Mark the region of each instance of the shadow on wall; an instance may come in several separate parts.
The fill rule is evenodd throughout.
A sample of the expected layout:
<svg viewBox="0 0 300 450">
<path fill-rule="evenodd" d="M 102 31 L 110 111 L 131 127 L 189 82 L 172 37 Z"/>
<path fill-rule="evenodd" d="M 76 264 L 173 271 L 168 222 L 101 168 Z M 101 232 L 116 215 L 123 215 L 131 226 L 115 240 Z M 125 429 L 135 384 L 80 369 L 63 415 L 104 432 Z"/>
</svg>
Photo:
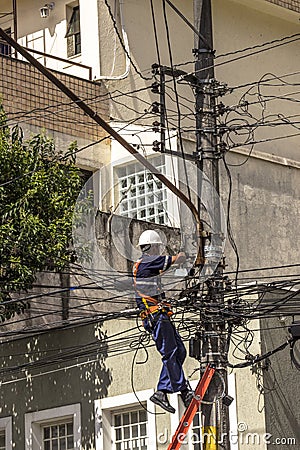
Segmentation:
<svg viewBox="0 0 300 450">
<path fill-rule="evenodd" d="M 25 437 L 24 414 L 57 408 L 68 405 L 81 404 L 81 436 L 82 446 L 86 449 L 94 448 L 95 434 L 94 400 L 107 396 L 108 387 L 111 383 L 112 379 L 109 369 L 104 366 L 108 351 L 107 337 L 101 330 L 102 324 L 94 324 L 49 331 L 31 337 L 21 337 L 1 344 L 1 371 L 0 417 L 12 417 L 13 423 L 13 441 L 16 449 L 24 447 Z"/>
<path fill-rule="evenodd" d="M 300 393 L 298 387 L 299 385 L 300 373 L 296 368 L 291 365 L 289 349 L 273 354 L 269 361 L 269 364 L 263 374 L 264 399 L 266 419 L 266 431 L 272 435 L 271 443 L 268 446 L 268 450 L 283 450 L 287 448 L 299 448 L 300 442 Z M 264 353 L 277 347 L 281 344 L 286 341 L 287 335 L 286 328 L 292 323 L 292 318 L 287 316 L 282 316 L 280 319 L 276 318 L 263 319 L 261 322 L 262 334 L 262 352 Z M 285 298 L 286 293 L 278 292 L 277 299 Z M 276 298 L 273 292 L 272 297 L 269 293 L 271 303 Z"/>
</svg>

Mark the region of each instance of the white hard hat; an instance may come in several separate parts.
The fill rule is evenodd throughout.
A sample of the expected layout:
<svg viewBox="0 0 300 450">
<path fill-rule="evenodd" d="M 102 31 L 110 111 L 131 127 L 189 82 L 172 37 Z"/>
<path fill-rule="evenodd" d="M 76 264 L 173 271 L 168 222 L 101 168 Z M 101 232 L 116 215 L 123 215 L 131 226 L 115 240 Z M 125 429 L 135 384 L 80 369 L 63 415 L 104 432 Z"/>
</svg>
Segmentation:
<svg viewBox="0 0 300 450">
<path fill-rule="evenodd" d="M 141 246 L 152 244 L 163 244 L 161 238 L 157 232 L 153 230 L 146 230 L 140 235 L 138 245 Z"/>
</svg>

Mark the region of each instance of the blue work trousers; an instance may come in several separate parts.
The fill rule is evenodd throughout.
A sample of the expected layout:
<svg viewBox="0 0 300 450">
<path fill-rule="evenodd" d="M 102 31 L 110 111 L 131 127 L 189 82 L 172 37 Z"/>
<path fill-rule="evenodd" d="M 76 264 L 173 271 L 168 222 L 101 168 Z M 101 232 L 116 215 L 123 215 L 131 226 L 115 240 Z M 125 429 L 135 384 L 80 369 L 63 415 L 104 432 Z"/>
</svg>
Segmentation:
<svg viewBox="0 0 300 450">
<path fill-rule="evenodd" d="M 178 392 L 187 388 L 187 385 L 182 366 L 186 356 L 186 350 L 180 336 L 172 322 L 170 320 L 166 313 L 160 313 L 155 322 L 152 332 L 152 336 L 155 342 L 157 350 L 158 350 L 162 357 L 163 366 L 160 375 L 159 381 L 156 389 L 168 393 Z"/>
</svg>

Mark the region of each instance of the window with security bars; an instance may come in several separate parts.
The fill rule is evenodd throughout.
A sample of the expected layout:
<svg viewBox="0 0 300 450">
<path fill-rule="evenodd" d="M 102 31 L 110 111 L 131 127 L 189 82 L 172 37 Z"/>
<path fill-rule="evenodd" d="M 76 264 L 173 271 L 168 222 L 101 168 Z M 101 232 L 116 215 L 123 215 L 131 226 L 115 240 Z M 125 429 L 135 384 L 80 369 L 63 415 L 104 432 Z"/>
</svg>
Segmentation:
<svg viewBox="0 0 300 450">
<path fill-rule="evenodd" d="M 6 450 L 6 441 L 5 430 L 0 430 L 0 450 Z"/>
<path fill-rule="evenodd" d="M 74 441 L 73 422 L 54 424 L 43 426 L 43 450 L 67 450 L 74 449 Z"/>
<path fill-rule="evenodd" d="M 147 425 L 147 415 L 145 410 L 137 410 L 133 411 L 119 412 L 113 414 L 114 450 L 147 450 L 148 446 Z"/>
<path fill-rule="evenodd" d="M 116 167 L 115 171 L 117 182 L 118 211 L 119 214 L 128 217 L 166 225 L 168 224 L 167 207 L 167 190 L 157 178 L 150 173 L 139 164 L 135 162 L 132 162 L 120 167 Z M 161 173 L 165 174 L 165 163 L 164 154 L 150 159 L 149 160 Z"/>
</svg>

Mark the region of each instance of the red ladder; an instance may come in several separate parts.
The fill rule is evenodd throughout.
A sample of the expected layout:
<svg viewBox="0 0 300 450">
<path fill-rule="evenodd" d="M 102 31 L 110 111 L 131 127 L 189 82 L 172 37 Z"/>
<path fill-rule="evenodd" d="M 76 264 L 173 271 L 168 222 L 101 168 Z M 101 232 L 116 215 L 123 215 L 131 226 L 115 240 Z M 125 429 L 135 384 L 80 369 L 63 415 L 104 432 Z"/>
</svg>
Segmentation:
<svg viewBox="0 0 300 450">
<path fill-rule="evenodd" d="M 176 450 L 180 448 L 182 444 L 192 422 L 199 408 L 201 402 L 205 394 L 213 376 L 215 371 L 216 370 L 209 365 L 208 364 L 202 377 L 199 381 L 195 391 L 195 395 L 182 417 L 177 428 L 177 429 L 167 450 Z"/>
</svg>

